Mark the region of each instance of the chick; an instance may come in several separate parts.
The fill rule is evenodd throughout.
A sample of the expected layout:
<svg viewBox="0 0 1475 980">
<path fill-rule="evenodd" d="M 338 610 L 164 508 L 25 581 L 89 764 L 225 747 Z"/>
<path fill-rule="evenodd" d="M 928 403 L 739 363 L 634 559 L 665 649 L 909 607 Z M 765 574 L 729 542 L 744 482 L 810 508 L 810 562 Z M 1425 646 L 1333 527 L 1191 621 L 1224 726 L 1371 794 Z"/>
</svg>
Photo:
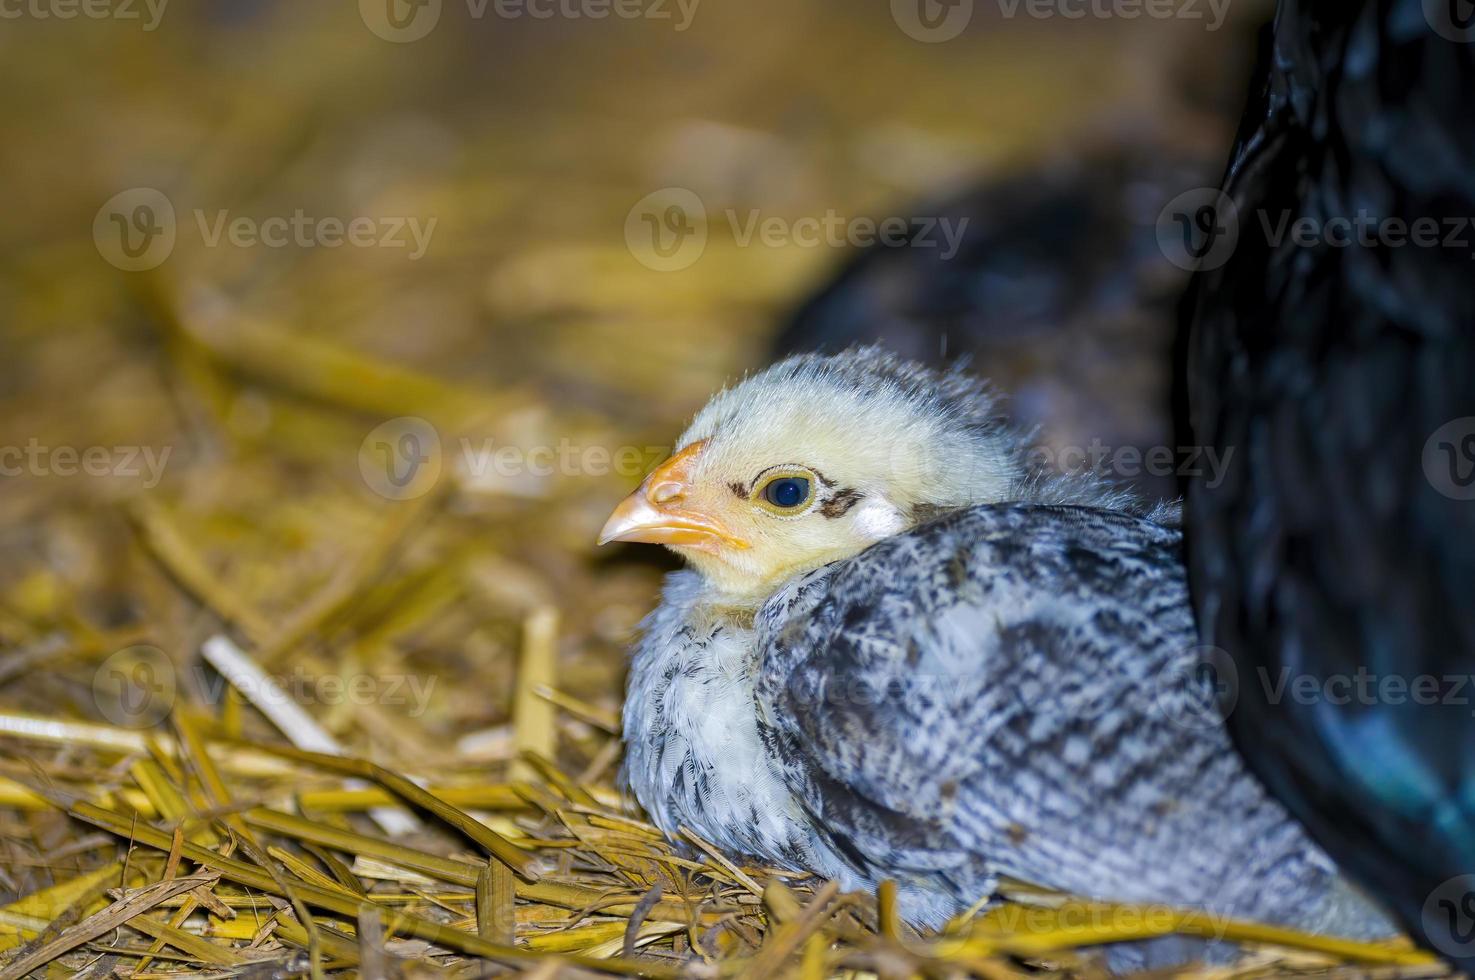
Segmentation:
<svg viewBox="0 0 1475 980">
<path fill-rule="evenodd" d="M 943 372 L 901 359 L 874 345 L 831 356 L 811 354 L 789 358 L 712 398 L 678 441 L 680 449 L 619 506 L 604 528 L 600 543 L 617 540 L 668 544 L 687 559 L 727 605 L 758 605 L 795 574 L 850 556 L 944 512 L 976 504 L 1015 501 L 1142 509 L 1133 495 L 1092 480 L 1043 477 L 1028 466 L 1024 438 L 1005 423 L 997 398 L 984 383 L 958 369 Z M 1156 507 L 1150 515 L 1161 521 L 1177 521 L 1176 505 Z"/>
<path fill-rule="evenodd" d="M 667 544 L 693 567 L 673 574 L 633 656 L 624 721 L 627 784 L 664 833 L 690 828 L 729 851 L 834 878 L 853 890 L 897 880 L 904 916 L 933 927 L 992 894 L 1003 875 L 1090 897 L 1180 905 L 1354 936 L 1391 933 L 1382 916 L 1342 886 L 1334 866 L 1243 768 L 1200 681 L 1178 534 L 1165 510 L 1143 513 L 1128 499 L 1089 479 L 1045 479 L 1029 470 L 1024 441 L 1002 421 L 989 389 L 958 370 L 942 373 L 863 347 L 833 357 L 795 356 L 720 393 L 698 414 L 673 455 L 616 508 L 600 539 Z"/>
</svg>

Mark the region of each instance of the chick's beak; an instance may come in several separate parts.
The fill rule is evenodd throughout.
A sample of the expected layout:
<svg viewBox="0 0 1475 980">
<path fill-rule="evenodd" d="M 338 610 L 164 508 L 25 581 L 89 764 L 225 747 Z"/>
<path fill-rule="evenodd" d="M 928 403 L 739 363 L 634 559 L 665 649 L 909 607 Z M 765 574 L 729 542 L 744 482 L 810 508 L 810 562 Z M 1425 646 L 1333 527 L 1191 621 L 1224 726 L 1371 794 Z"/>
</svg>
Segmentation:
<svg viewBox="0 0 1475 980">
<path fill-rule="evenodd" d="M 602 545 L 613 541 L 640 542 L 692 547 L 713 553 L 723 547 L 746 548 L 749 544 L 732 533 L 716 518 L 695 508 L 683 505 L 690 495 L 692 466 L 706 445 L 705 440 L 690 444 L 652 471 L 634 492 L 617 506 L 602 529 L 598 543 Z"/>
</svg>

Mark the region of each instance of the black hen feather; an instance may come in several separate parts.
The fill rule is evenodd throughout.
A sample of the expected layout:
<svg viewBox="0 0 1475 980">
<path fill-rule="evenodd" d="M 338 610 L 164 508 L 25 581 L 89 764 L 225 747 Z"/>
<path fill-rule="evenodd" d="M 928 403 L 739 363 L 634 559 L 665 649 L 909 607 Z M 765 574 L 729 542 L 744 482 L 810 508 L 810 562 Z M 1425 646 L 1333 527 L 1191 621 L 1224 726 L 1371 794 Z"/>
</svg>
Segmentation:
<svg viewBox="0 0 1475 980">
<path fill-rule="evenodd" d="M 1230 727 L 1254 770 L 1345 868 L 1392 908 L 1415 935 L 1468 968 L 1475 966 L 1475 861 L 1475 445 L 1475 112 L 1475 32 L 1469 0 L 1284 0 L 1228 172 L 1225 192 L 1236 208 L 1241 235 L 1225 265 L 1198 275 L 1186 304 L 1188 391 L 1194 440 L 1231 455 L 1223 483 L 1190 485 L 1187 511 L 1192 588 L 1205 640 L 1230 652 L 1239 676 Z"/>
</svg>

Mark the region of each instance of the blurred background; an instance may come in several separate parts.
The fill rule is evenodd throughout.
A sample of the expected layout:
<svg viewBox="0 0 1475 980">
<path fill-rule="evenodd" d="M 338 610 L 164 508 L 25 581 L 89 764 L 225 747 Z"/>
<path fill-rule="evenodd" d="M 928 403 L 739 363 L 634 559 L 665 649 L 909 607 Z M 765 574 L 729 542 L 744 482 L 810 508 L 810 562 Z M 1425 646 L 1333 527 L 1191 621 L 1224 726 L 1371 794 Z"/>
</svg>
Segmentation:
<svg viewBox="0 0 1475 980">
<path fill-rule="evenodd" d="M 626 643 L 655 596 L 664 559 L 637 549 L 595 553 L 596 529 L 715 388 L 785 350 L 874 338 L 935 361 L 963 355 L 1007 392 L 1015 419 L 1053 446 L 1154 446 L 1168 441 L 1173 303 L 1187 273 L 1159 243 L 1164 203 L 1219 180 L 1268 2 L 1052 3 L 814 0 L 334 0 L 5 0 L 0 5 L 0 351 L 0 752 L 0 780 L 95 786 L 109 777 L 79 763 L 77 745 L 22 734 L 37 717 L 147 730 L 172 706 L 245 738 L 278 738 L 272 723 L 215 684 L 199 653 L 207 636 L 229 634 L 271 675 L 434 679 L 424 697 L 299 698 L 319 725 L 356 754 L 449 782 L 500 775 L 531 745 L 593 784 L 611 781 Z M 21 895 L 51 880 L 59 813 L 28 805 L 12 785 L 13 808 L 0 809 L 0 894 Z M 530 624 L 549 652 L 533 669 L 571 708 L 514 722 Z M 162 709 L 110 684 L 144 666 L 170 674 Z M 1177 493 L 1169 472 L 1126 478 L 1151 496 Z M 909 244 L 866 247 L 889 219 L 902 221 Z"/>
</svg>

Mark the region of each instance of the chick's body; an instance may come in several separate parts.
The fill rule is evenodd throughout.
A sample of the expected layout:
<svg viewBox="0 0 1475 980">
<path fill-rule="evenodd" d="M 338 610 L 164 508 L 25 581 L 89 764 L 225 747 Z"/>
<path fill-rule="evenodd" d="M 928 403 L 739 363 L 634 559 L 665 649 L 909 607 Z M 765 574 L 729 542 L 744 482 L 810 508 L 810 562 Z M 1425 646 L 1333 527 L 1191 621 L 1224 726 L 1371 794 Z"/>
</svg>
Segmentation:
<svg viewBox="0 0 1475 980">
<path fill-rule="evenodd" d="M 636 494 L 717 528 L 722 545 L 679 546 L 697 568 L 673 575 L 633 657 L 625 714 L 626 778 L 636 797 L 668 835 L 686 826 L 728 851 L 834 878 L 853 889 L 896 879 L 907 919 L 933 927 L 991 894 L 1002 874 L 1091 897 L 1197 906 L 1222 913 L 1353 935 L 1387 934 L 1383 918 L 1342 886 L 1334 867 L 1240 764 L 1225 735 L 1207 678 L 1201 678 L 1177 530 L 1095 484 L 1030 477 L 1017 436 L 996 421 L 988 392 L 959 374 L 939 375 L 865 351 L 785 362 L 717 397 L 686 436 L 678 476 L 658 470 Z M 815 474 L 812 498 L 799 509 L 772 506 L 759 476 L 739 488 L 738 467 L 760 474 L 775 466 L 781 475 Z M 922 440 L 876 446 L 877 426 L 844 427 L 867 412 L 895 414 L 883 427 Z M 665 541 L 649 514 L 639 529 L 613 519 L 607 537 Z M 716 481 L 728 496 L 704 496 L 695 485 Z M 795 414 L 794 396 L 811 400 L 810 410 Z"/>
</svg>

